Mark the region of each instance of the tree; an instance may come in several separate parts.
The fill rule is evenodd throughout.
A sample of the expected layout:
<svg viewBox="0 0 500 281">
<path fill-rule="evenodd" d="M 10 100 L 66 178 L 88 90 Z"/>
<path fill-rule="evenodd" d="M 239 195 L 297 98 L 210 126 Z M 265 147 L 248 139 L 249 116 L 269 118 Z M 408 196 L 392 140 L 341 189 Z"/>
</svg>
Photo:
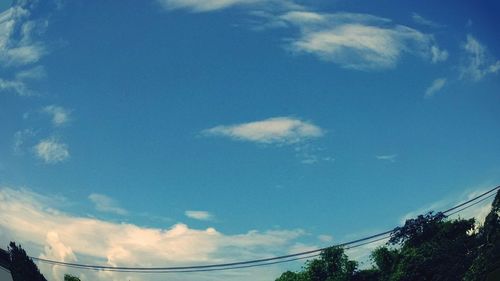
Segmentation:
<svg viewBox="0 0 500 281">
<path fill-rule="evenodd" d="M 300 272 L 294 272 L 288 271 L 282 274 L 276 281 L 338 281 L 353 280 L 357 266 L 356 262 L 348 259 L 347 255 L 344 253 L 344 249 L 340 247 L 330 247 L 321 252 L 319 259 L 314 259 L 307 262 L 305 268 Z"/>
<path fill-rule="evenodd" d="M 492 204 L 491 210 L 485 219 L 484 225 L 480 229 L 477 236 L 479 246 L 478 247 L 478 253 L 471 266 L 466 274 L 464 279 L 465 281 L 500 280 L 500 191 L 499 189 Z"/>
<path fill-rule="evenodd" d="M 453 220 L 445 220 L 445 216 L 441 213 L 434 214 L 431 212 L 425 215 L 421 215 L 414 219 L 407 220 L 404 226 L 395 229 L 387 246 L 397 246 L 392 249 L 385 247 L 379 248 L 372 253 L 372 258 L 381 274 L 381 280 L 461 280 L 475 258 L 477 244 L 475 235 L 472 231 L 475 226 L 474 219 L 466 220 L 461 219 Z"/>
<path fill-rule="evenodd" d="M 24 249 L 22 249 L 21 245 L 17 246 L 14 242 L 10 242 L 8 249 L 9 254 L 11 263 L 10 268 L 13 281 L 47 281 L 43 275 L 39 271 L 37 267 L 31 259 L 26 253 Z"/>
<path fill-rule="evenodd" d="M 78 277 L 67 274 L 65 274 L 64 277 L 64 281 L 81 281 Z"/>
</svg>

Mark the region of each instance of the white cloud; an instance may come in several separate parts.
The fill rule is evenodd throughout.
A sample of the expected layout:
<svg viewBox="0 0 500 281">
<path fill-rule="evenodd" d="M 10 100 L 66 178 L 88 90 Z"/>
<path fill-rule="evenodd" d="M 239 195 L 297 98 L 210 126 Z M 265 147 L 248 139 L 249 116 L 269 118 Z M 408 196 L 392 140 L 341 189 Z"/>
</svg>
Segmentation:
<svg viewBox="0 0 500 281">
<path fill-rule="evenodd" d="M 431 85 L 426 89 L 425 93 L 425 97 L 428 98 L 432 97 L 446 85 L 447 79 L 445 78 L 437 78 L 439 79 L 435 79 Z"/>
<path fill-rule="evenodd" d="M 68 110 L 62 107 L 54 105 L 49 105 L 51 106 L 45 106 L 41 111 L 52 116 L 52 122 L 54 126 L 61 126 L 68 123 L 70 121 L 70 117 L 69 116 L 71 111 Z"/>
<path fill-rule="evenodd" d="M 292 1 L 286 0 L 157 0 L 164 8 L 169 10 L 178 9 L 184 9 L 189 10 L 193 12 L 211 12 L 229 8 L 234 7 L 239 7 L 243 6 L 255 8 L 255 7 L 264 8 L 276 8 L 281 9 L 285 8 L 290 9 L 295 8 L 293 9 L 301 8 L 301 5 L 296 4 Z"/>
<path fill-rule="evenodd" d="M 323 235 L 318 235 L 318 239 L 322 242 L 325 243 L 329 243 L 333 241 L 333 237 L 331 235 L 321 234 Z"/>
<path fill-rule="evenodd" d="M 0 187 L 0 242 L 16 241 L 27 247 L 30 255 L 68 261 L 76 261 L 87 264 L 101 264 L 111 266 L 179 266 L 191 264 L 217 263 L 273 256 L 285 253 L 296 244 L 295 240 L 306 234 L 301 230 L 288 230 L 250 231 L 246 233 L 229 235 L 222 233 L 211 227 L 204 229 L 194 229 L 184 224 L 178 223 L 164 229 L 144 227 L 128 223 L 118 223 L 72 215 L 55 209 L 57 205 L 51 198 L 29 191 Z M 282 272 L 282 268 L 275 266 L 254 269 L 186 275 L 178 274 L 168 274 L 170 280 L 185 280 L 189 278 L 199 280 L 272 280 Z M 129 280 L 125 274 L 84 271 L 78 270 L 85 273 L 87 280 Z M 149 275 L 132 275 L 130 280 L 164 280 L 164 275 L 147 274 Z M 54 271 L 52 266 L 42 266 L 41 271 L 50 279 L 61 278 L 52 274 L 60 274 L 59 269 Z M 67 273 L 79 273 L 68 268 L 64 268 Z"/>
<path fill-rule="evenodd" d="M 394 162 L 396 161 L 398 155 L 396 154 L 392 154 L 388 155 L 379 155 L 375 156 L 376 158 L 376 159 L 385 161 Z"/>
<path fill-rule="evenodd" d="M 25 129 L 23 130 L 17 131 L 14 135 L 13 139 L 14 139 L 13 149 L 14 153 L 21 154 L 24 152 L 23 146 L 24 147 L 26 141 L 36 135 L 35 131 L 32 129 Z"/>
<path fill-rule="evenodd" d="M 40 254 L 40 258 L 60 261 L 65 262 L 76 262 L 77 259 L 71 248 L 63 244 L 60 240 L 58 233 L 53 231 L 49 231 L 46 236 L 46 239 L 44 247 L 44 253 Z M 66 268 L 61 266 L 51 266 L 43 265 L 47 271 L 51 271 L 53 277 L 58 281 L 63 281 L 63 277 L 66 272 Z"/>
<path fill-rule="evenodd" d="M 29 96 L 33 94 L 33 91 L 28 88 L 26 84 L 26 83 L 21 80 L 16 79 L 14 80 L 7 80 L 0 78 L 0 91 L 3 92 L 11 92 L 16 94 L 20 96 Z"/>
<path fill-rule="evenodd" d="M 289 46 L 292 51 L 299 53 L 307 53 L 312 54 L 323 60 L 334 62 L 345 68 L 362 70 L 385 69 L 394 68 L 404 53 L 411 54 L 430 59 L 433 63 L 447 59 L 447 52 L 437 47 L 432 36 L 405 26 L 393 24 L 390 20 L 366 14 L 357 14 L 345 13 L 325 14 L 310 12 L 290 12 L 277 19 L 283 22 L 299 28 L 300 36 L 290 40 Z"/>
<path fill-rule="evenodd" d="M 288 117 L 276 117 L 263 120 L 233 125 L 221 125 L 202 131 L 203 135 L 216 136 L 222 136 L 229 137 L 233 139 L 269 144 L 274 143 L 295 143 L 303 141 L 307 139 L 320 137 L 323 136 L 324 132 L 321 128 L 309 122 L 303 121 L 299 119 Z"/>
<path fill-rule="evenodd" d="M 97 211 L 103 212 L 112 213 L 120 215 L 125 215 L 128 213 L 125 209 L 121 208 L 115 200 L 105 195 L 96 193 L 91 193 L 88 198 L 93 202 Z"/>
<path fill-rule="evenodd" d="M 35 5 L 36 1 L 16 1 L 15 5 L 0 13 L 0 67 L 5 68 L 13 68 L 17 70 L 21 67 L 30 67 L 37 63 L 47 52 L 46 48 L 41 42 L 36 40 L 37 35 L 42 33 L 47 26 L 47 20 L 31 20 L 32 14 L 29 10 Z M 39 67 L 34 67 L 27 70 L 25 69 L 20 71 L 12 77 L 0 77 L 0 92 L 11 92 L 21 96 L 27 96 L 35 94 L 28 86 L 29 80 L 40 79 L 43 75 L 43 68 Z"/>
<path fill-rule="evenodd" d="M 46 21 L 37 22 L 28 20 L 31 11 L 21 5 L 15 5 L 1 13 L 0 14 L 0 62 L 5 66 L 20 66 L 35 63 L 46 53 L 44 46 L 39 42 L 33 40 L 33 33 L 46 27 Z"/>
<path fill-rule="evenodd" d="M 493 58 L 485 46 L 483 45 L 472 36 L 468 34 L 467 41 L 462 45 L 465 55 L 463 62 L 460 69 L 461 72 L 460 77 L 463 79 L 468 79 L 474 81 L 478 81 L 482 79 L 487 75 L 492 74 L 497 74 L 500 69 L 500 60 Z"/>
<path fill-rule="evenodd" d="M 416 13 L 412 13 L 412 18 L 415 23 L 426 26 L 434 28 L 443 27 L 443 25 L 439 24 L 424 17 Z"/>
<path fill-rule="evenodd" d="M 34 147 L 36 155 L 46 163 L 49 164 L 55 164 L 67 160 L 70 156 L 67 144 L 60 142 L 56 137 L 51 137 L 41 141 Z"/>
<path fill-rule="evenodd" d="M 185 210 L 185 215 L 190 218 L 198 220 L 205 220 L 203 221 L 211 220 L 213 219 L 213 215 L 210 213 L 206 211 L 199 211 L 191 210 L 187 210 L 186 212 Z"/>
<path fill-rule="evenodd" d="M 223 9 L 234 6 L 243 5 L 253 4 L 262 0 L 159 0 L 160 4 L 164 7 L 168 9 L 186 9 L 191 10 L 197 12 L 205 12 L 218 10 Z"/>
<path fill-rule="evenodd" d="M 430 50 L 431 54 L 431 61 L 432 63 L 436 63 L 447 60 L 448 56 L 448 52 L 446 50 L 442 50 L 438 47 L 433 45 Z"/>
</svg>

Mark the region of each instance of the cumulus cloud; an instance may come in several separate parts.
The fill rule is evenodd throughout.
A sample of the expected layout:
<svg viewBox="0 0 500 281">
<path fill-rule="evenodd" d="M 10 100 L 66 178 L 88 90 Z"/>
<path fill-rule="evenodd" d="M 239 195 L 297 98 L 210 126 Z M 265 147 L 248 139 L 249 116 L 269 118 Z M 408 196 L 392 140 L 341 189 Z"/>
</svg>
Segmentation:
<svg viewBox="0 0 500 281">
<path fill-rule="evenodd" d="M 375 159 L 391 162 L 395 162 L 396 160 L 398 155 L 396 154 L 392 154 L 388 155 L 380 155 L 374 156 L 377 158 Z"/>
<path fill-rule="evenodd" d="M 303 121 L 299 119 L 288 117 L 276 117 L 258 121 L 257 121 L 232 125 L 221 125 L 202 131 L 202 134 L 209 136 L 222 136 L 231 138 L 237 140 L 249 141 L 253 142 L 269 144 L 274 143 L 295 143 L 303 141 L 307 139 L 316 138 L 323 136 L 324 130 L 317 126 L 309 122 Z"/>
<path fill-rule="evenodd" d="M 151 228 L 128 223 L 118 223 L 68 214 L 58 209 L 51 198 L 30 191 L 1 187 L 0 194 L 0 240 L 4 244 L 12 240 L 17 241 L 28 247 L 30 255 L 69 261 L 77 260 L 81 263 L 94 264 L 102 264 L 110 266 L 180 266 L 190 264 L 206 264 L 266 257 L 284 253 L 295 245 L 297 239 L 305 235 L 304 231 L 299 229 L 289 230 L 250 231 L 240 234 L 224 234 L 211 227 L 204 229 L 194 229 L 184 224 L 178 223 L 166 228 Z M 224 272 L 195 275 L 197 280 L 256 280 L 256 273 L 249 269 L 235 272 Z M 87 280 L 123 280 L 126 276 L 108 272 L 104 273 L 86 272 Z M 271 280 L 280 274 L 281 268 L 271 266 L 259 269 L 258 279 Z M 163 280 L 164 276 L 151 274 L 146 277 L 135 274 L 131 280 Z M 53 271 L 51 266 L 42 268 L 44 274 L 57 280 L 58 276 L 52 276 Z M 171 274 L 169 280 L 186 280 L 186 275 Z"/>
<path fill-rule="evenodd" d="M 185 211 L 185 216 L 186 216 L 193 219 L 199 220 L 203 220 L 205 221 L 213 219 L 213 215 L 210 213 L 206 211 L 198 211 L 192 210 L 189 210 Z"/>
<path fill-rule="evenodd" d="M 329 14 L 301 11 L 293 11 L 280 16 L 279 20 L 286 24 L 300 28 L 300 36 L 290 39 L 289 47 L 293 52 L 312 54 L 323 60 L 334 62 L 345 68 L 362 70 L 387 69 L 395 67 L 403 54 L 411 54 L 426 58 L 434 62 L 445 60 L 447 56 L 447 52 L 438 48 L 432 36 L 406 26 L 393 24 L 391 20 L 366 14 L 340 13 Z"/>
<path fill-rule="evenodd" d="M 425 96 L 426 98 L 430 98 L 432 97 L 446 85 L 447 79 L 445 78 L 437 78 L 439 79 L 435 79 L 431 85 L 427 88 L 425 92 Z"/>
<path fill-rule="evenodd" d="M 70 111 L 60 106 L 52 105 L 47 106 L 43 107 L 42 112 L 51 115 L 53 125 L 57 127 L 66 124 L 70 121 Z"/>
<path fill-rule="evenodd" d="M 47 164 L 55 164 L 67 160 L 70 156 L 67 144 L 60 142 L 56 137 L 52 137 L 45 139 L 41 140 L 37 145 L 35 145 L 34 149 L 36 156 L 43 160 Z"/>
<path fill-rule="evenodd" d="M 96 193 L 91 193 L 88 198 L 92 201 L 97 211 L 103 212 L 112 213 L 119 215 L 125 215 L 128 213 L 125 209 L 121 208 L 115 200 L 105 195 Z"/>
<path fill-rule="evenodd" d="M 460 68 L 460 76 L 462 79 L 466 79 L 474 81 L 479 81 L 489 74 L 497 74 L 500 69 L 500 61 L 491 56 L 487 48 L 472 36 L 468 34 L 467 41 L 461 46 L 464 52 L 464 56 L 462 64 Z"/>
</svg>

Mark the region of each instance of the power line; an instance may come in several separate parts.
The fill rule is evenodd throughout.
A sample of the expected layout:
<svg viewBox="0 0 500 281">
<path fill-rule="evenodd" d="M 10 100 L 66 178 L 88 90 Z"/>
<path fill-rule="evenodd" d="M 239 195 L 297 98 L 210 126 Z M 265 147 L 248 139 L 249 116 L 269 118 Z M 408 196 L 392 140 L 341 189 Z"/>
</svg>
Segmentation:
<svg viewBox="0 0 500 281">
<path fill-rule="evenodd" d="M 201 272 L 225 270 L 239 269 L 246 268 L 264 266 L 306 259 L 319 256 L 321 252 L 329 248 L 331 246 L 322 248 L 291 254 L 266 258 L 235 262 L 215 264 L 186 266 L 164 267 L 119 267 L 62 262 L 53 260 L 31 257 L 34 260 L 44 263 L 74 268 L 104 271 L 124 272 L 145 273 L 180 273 Z M 495 195 L 491 193 L 500 188 L 499 185 L 471 199 L 446 210 L 441 212 L 447 217 L 462 211 L 475 205 Z M 334 245 L 332 246 L 343 247 L 346 249 L 350 249 L 373 243 L 379 241 L 390 238 L 390 234 L 394 232 L 395 228 L 380 233 L 359 239 Z M 490 195 L 476 202 L 480 198 L 490 194 Z"/>
</svg>

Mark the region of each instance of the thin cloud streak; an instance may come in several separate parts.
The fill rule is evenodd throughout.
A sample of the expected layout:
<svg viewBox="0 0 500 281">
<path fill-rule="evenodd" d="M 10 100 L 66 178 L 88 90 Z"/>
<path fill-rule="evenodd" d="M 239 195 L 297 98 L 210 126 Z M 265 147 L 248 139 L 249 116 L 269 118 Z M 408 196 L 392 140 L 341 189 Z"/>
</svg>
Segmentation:
<svg viewBox="0 0 500 281">
<path fill-rule="evenodd" d="M 115 200 L 105 195 L 97 193 L 91 193 L 88 198 L 92 201 L 97 211 L 116 214 L 119 215 L 125 215 L 128 213 L 125 209 L 121 208 Z"/>
<path fill-rule="evenodd" d="M 433 28 L 439 28 L 444 26 L 426 18 L 425 18 L 417 13 L 413 12 L 415 13 L 412 13 L 412 20 L 416 23 L 425 26 Z"/>
<path fill-rule="evenodd" d="M 237 7 L 258 8 L 266 10 L 269 9 L 300 9 L 303 7 L 291 1 L 287 0 L 157 0 L 160 5 L 165 9 L 169 10 L 182 9 L 197 13 L 206 12 L 213 12 L 230 8 Z"/>
<path fill-rule="evenodd" d="M 208 221 L 213 219 L 213 215 L 210 213 L 206 211 L 198 211 L 192 210 L 188 210 L 186 211 L 185 212 L 185 216 L 189 218 L 195 219 L 197 220 Z"/>
<path fill-rule="evenodd" d="M 430 98 L 432 97 L 446 85 L 447 79 L 445 78 L 437 78 L 439 79 L 435 79 L 431 85 L 426 89 L 425 94 L 425 98 Z"/>
<path fill-rule="evenodd" d="M 376 159 L 390 162 L 396 162 L 397 156 L 399 155 L 395 154 L 391 154 L 389 155 L 379 155 L 375 156 Z"/>
</svg>

